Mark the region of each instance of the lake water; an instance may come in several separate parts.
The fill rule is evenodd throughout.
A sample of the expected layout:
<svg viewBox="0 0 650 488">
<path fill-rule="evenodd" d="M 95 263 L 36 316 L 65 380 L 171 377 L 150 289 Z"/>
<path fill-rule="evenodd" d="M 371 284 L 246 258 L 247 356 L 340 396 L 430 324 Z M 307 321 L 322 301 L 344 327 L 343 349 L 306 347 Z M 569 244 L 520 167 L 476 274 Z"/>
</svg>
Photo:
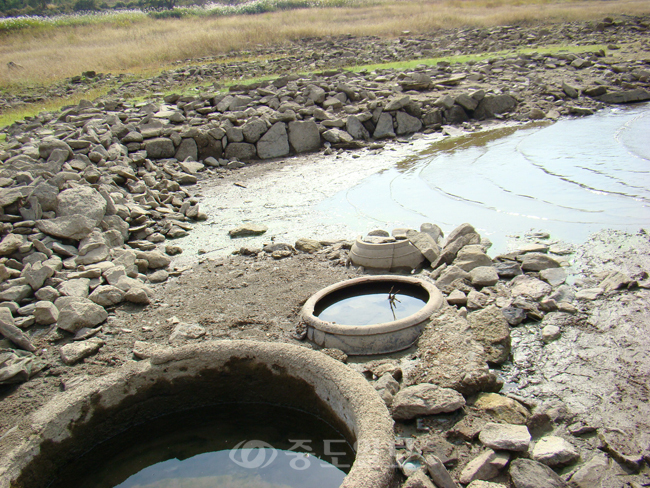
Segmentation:
<svg viewBox="0 0 650 488">
<path fill-rule="evenodd" d="M 289 160 L 277 170 L 260 177 L 248 179 L 244 188 L 216 183 L 204 184 L 202 207 L 209 216 L 208 222 L 178 243 L 188 251 L 180 259 L 194 259 L 199 248 L 218 254 L 230 253 L 244 244 L 263 244 L 273 236 L 277 242 L 293 242 L 300 237 L 352 239 L 375 228 L 418 227 L 424 222 L 436 223 L 447 233 L 463 222 L 470 222 L 482 235 L 494 241 L 492 252 L 505 251 L 507 236 L 533 230 L 549 232 L 553 238 L 576 243 L 584 241 L 590 233 L 606 228 L 635 232 L 650 222 L 650 103 L 636 106 L 607 109 L 593 116 L 490 130 L 455 137 L 417 136 L 407 143 L 394 145 L 383 151 L 362 151 L 337 157 L 314 156 Z M 270 229 L 263 237 L 231 240 L 226 233 L 243 222 L 263 223 Z"/>
</svg>

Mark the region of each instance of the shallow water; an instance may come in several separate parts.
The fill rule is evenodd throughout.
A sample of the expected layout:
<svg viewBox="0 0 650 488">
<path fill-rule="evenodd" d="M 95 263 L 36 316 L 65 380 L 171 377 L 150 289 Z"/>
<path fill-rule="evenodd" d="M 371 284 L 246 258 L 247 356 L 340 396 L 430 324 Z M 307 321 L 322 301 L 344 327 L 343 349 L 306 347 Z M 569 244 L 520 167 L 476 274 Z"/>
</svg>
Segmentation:
<svg viewBox="0 0 650 488">
<path fill-rule="evenodd" d="M 344 289 L 331 300 L 322 300 L 314 314 L 321 320 L 346 325 L 372 325 L 395 321 L 405 318 L 417 312 L 425 306 L 426 300 L 421 293 L 411 293 L 402 286 L 397 286 L 368 287 L 359 291 L 358 286 L 350 289 Z"/>
<path fill-rule="evenodd" d="M 312 488 L 314 479 L 318 479 L 318 487 L 333 488 L 339 487 L 354 460 L 353 449 L 339 432 L 317 417 L 299 410 L 264 404 L 231 404 L 199 409 L 169 415 L 135 427 L 101 444 L 61 472 L 51 486 L 55 488 L 71 487 L 88 488 Z"/>
<path fill-rule="evenodd" d="M 245 188 L 226 186 L 205 187 L 202 208 L 209 214 L 209 224 L 178 243 L 190 252 L 183 257 L 195 256 L 198 248 L 225 254 L 245 244 L 261 244 L 274 236 L 276 241 L 293 243 L 299 237 L 351 239 L 375 228 L 419 227 L 422 222 L 437 223 L 447 233 L 462 222 L 469 222 L 494 242 L 493 252 L 505 250 L 507 236 L 531 230 L 547 231 L 556 239 L 577 243 L 584 241 L 589 234 L 605 227 L 634 232 L 650 222 L 650 103 L 626 108 L 609 109 L 589 117 L 503 128 L 455 137 L 417 136 L 408 144 L 397 145 L 381 152 L 361 151 L 356 156 L 322 157 L 288 162 L 277 172 L 248 180 Z M 226 235 L 228 230 L 246 221 L 266 224 L 270 228 L 265 236 L 243 240 L 230 240 Z"/>
</svg>

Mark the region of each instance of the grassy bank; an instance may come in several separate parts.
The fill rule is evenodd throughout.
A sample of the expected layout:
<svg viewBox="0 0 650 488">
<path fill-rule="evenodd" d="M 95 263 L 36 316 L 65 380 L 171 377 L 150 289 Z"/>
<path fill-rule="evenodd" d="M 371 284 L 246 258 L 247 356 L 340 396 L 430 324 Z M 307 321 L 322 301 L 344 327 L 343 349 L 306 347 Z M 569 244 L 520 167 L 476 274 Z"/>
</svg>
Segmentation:
<svg viewBox="0 0 650 488">
<path fill-rule="evenodd" d="M 5 31 L 0 34 L 0 87 L 11 88 L 17 86 L 51 82 L 92 70 L 99 72 L 148 72 L 165 68 L 175 61 L 227 53 L 257 46 L 269 46 L 306 37 L 352 34 L 359 35 L 395 36 L 408 29 L 412 34 L 431 32 L 439 28 L 576 20 L 598 20 L 607 15 L 637 15 L 650 13 L 650 3 L 645 0 L 620 0 L 615 2 L 544 0 L 431 0 L 418 1 L 401 0 L 375 4 L 359 3 L 354 7 L 297 9 L 252 15 L 238 15 L 222 17 L 194 16 L 178 19 L 153 19 L 147 16 L 131 17 L 124 21 L 114 20 L 92 24 L 37 26 L 27 29 Z M 10 61 L 23 67 L 18 69 L 6 68 Z"/>
</svg>

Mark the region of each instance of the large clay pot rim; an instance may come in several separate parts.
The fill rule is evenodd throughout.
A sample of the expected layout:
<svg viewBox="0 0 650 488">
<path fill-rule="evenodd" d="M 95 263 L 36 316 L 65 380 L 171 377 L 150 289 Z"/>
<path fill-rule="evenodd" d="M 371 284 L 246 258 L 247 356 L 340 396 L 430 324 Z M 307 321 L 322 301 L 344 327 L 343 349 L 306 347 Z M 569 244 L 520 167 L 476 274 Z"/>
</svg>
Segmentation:
<svg viewBox="0 0 650 488">
<path fill-rule="evenodd" d="M 391 333 L 417 325 L 428 319 L 434 312 L 442 306 L 443 297 L 437 287 L 431 283 L 419 278 L 395 275 L 376 275 L 356 278 L 336 283 L 321 290 L 310 297 L 302 308 L 302 318 L 309 326 L 324 332 L 339 335 L 361 336 Z M 417 312 L 407 317 L 394 321 L 369 325 L 353 325 L 339 324 L 322 320 L 313 314 L 317 303 L 326 296 L 336 291 L 349 287 L 384 281 L 391 282 L 404 283 L 421 287 L 429 293 L 429 298 L 425 305 Z"/>
</svg>

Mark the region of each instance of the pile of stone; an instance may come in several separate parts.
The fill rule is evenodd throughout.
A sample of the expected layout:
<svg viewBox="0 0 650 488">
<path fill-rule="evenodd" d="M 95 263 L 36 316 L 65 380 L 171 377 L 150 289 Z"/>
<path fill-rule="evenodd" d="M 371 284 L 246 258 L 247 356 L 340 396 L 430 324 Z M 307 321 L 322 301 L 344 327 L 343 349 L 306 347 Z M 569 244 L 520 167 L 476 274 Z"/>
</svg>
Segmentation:
<svg viewBox="0 0 650 488">
<path fill-rule="evenodd" d="M 626 16 L 619 19 L 606 18 L 599 22 L 577 22 L 546 25 L 500 26 L 486 28 L 438 29 L 430 33 L 415 34 L 406 32 L 397 38 L 340 36 L 336 37 L 301 39 L 278 46 L 258 46 L 250 50 L 176 62 L 186 66 L 164 71 L 149 80 L 132 80 L 129 76 L 105 74 L 88 71 L 59 83 L 21 93 L 14 91 L 0 94 L 0 109 L 80 93 L 102 86 L 115 86 L 111 93 L 120 98 L 149 97 L 152 93 L 178 90 L 179 86 L 193 86 L 213 83 L 218 87 L 225 80 L 253 79 L 265 76 L 301 72 L 325 71 L 353 66 L 378 64 L 465 54 L 490 53 L 555 44 L 570 45 L 603 45 L 615 51 L 620 43 L 627 43 L 639 39 L 641 50 L 646 42 L 642 34 L 648 31 L 650 23 L 647 17 Z M 524 66 L 492 65 L 502 60 L 495 56 L 491 63 L 479 62 L 470 70 L 473 76 L 489 78 L 488 74 L 497 75 L 506 70 L 527 74 L 519 68 L 534 64 L 551 73 L 576 60 L 570 56 L 530 56 Z M 630 73 L 643 68 L 643 63 L 616 62 L 616 79 L 607 80 L 607 85 L 638 81 Z M 591 62 L 594 66 L 607 63 L 607 59 L 594 60 L 579 58 L 575 65 L 583 68 Z M 515 79 L 503 86 L 519 84 Z M 540 83 L 532 78 L 532 85 Z"/>
<path fill-rule="evenodd" d="M 525 321 L 539 323 L 541 341 L 548 343 L 560 337 L 562 320 L 557 317 L 580 314 L 580 302 L 624 290 L 637 283 L 619 270 L 603 273 L 598 287 L 577 290 L 566 282 L 569 263 L 564 258 L 573 251 L 566 245 L 545 243 L 550 236 L 544 233 L 532 234 L 533 240 L 514 251 L 491 258 L 485 253 L 491 244 L 469 224 L 459 226 L 445 238 L 439 226 L 426 223 L 419 230 L 394 229 L 390 238 L 385 231 L 373 231 L 370 240 L 390 242 L 396 239 L 407 239 L 422 252 L 422 262 L 418 275 L 433 281 L 446 297 L 448 305 L 435 314 L 419 340 L 415 363 L 403 371 L 399 360 L 379 360 L 357 366 L 370 379 L 398 422 L 415 421 L 417 429 L 425 433 L 398 442 L 398 462 L 405 477 L 404 488 L 427 487 L 458 487 L 458 483 L 474 488 L 521 486 L 537 488 L 566 486 L 569 479 L 575 487 L 588 488 L 599 477 L 617 478 L 630 469 L 636 473 L 643 464 L 643 453 L 610 430 L 600 429 L 602 449 L 621 465 L 590 449 L 581 453 L 592 459 L 562 477 L 554 470 L 574 465 L 581 457 L 579 437 L 587 431 L 585 425 L 572 423 L 571 416 L 556 406 L 541 405 L 537 408 L 523 399 L 499 393 L 504 382 L 491 367 L 502 365 L 511 355 L 511 329 Z M 443 414 L 432 423 L 427 416 Z"/>
<path fill-rule="evenodd" d="M 196 199 L 185 188 L 197 182 L 196 172 L 204 167 L 198 162 L 153 157 L 164 153 L 164 144 L 156 137 L 147 144 L 140 144 L 149 123 L 147 109 L 108 114 L 84 103 L 64 112 L 45 129 L 20 134 L 7 147 L 0 175 L 1 236 L 0 247 L 0 334 L 26 351 L 35 352 L 28 333 L 42 333 L 44 326 L 54 326 L 49 332 L 53 341 L 72 333 L 80 343 L 63 346 L 61 355 L 65 364 L 73 364 L 102 346 L 100 342 L 90 339 L 106 319 L 108 310 L 125 301 L 140 304 L 149 304 L 153 294 L 148 284 L 166 281 L 172 255 L 183 251 L 172 243 L 163 248 L 168 239 L 187 235 L 193 221 L 205 219 Z M 7 359 L 17 367 L 4 381 L 19 380 L 29 376 L 27 360 L 13 356 Z"/>
</svg>

